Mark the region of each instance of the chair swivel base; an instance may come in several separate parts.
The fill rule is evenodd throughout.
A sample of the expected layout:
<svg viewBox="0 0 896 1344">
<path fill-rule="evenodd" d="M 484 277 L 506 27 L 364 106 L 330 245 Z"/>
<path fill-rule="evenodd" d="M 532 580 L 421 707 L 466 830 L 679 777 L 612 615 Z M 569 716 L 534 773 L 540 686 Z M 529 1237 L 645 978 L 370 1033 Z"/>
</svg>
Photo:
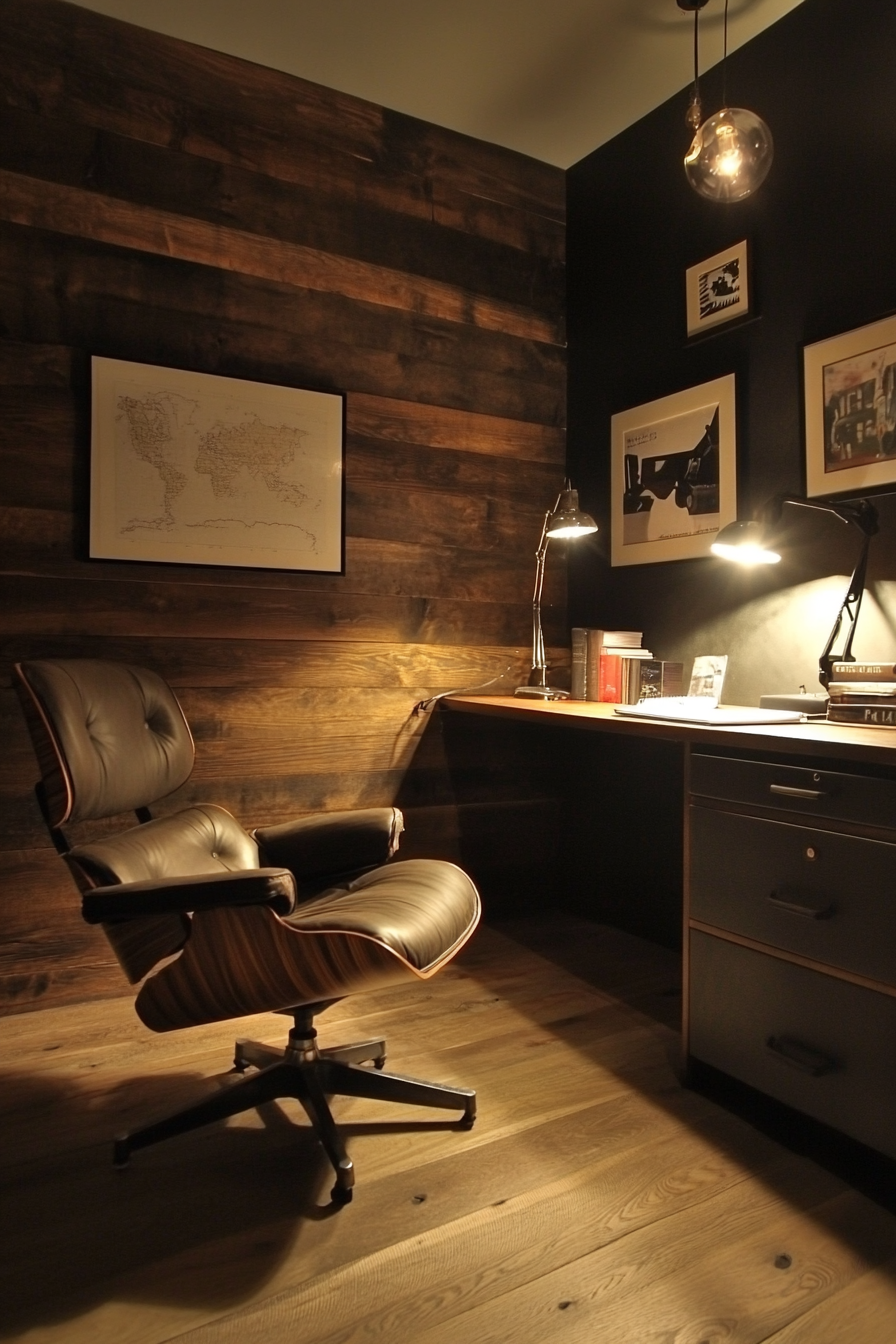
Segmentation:
<svg viewBox="0 0 896 1344">
<path fill-rule="evenodd" d="M 318 1049 L 311 1011 L 294 1010 L 294 1024 L 284 1053 L 267 1046 L 242 1040 L 236 1043 L 234 1066 L 241 1073 L 251 1066 L 260 1070 L 215 1095 L 162 1120 L 115 1139 L 113 1161 L 117 1167 L 126 1166 L 132 1151 L 288 1096 L 297 1100 L 302 1106 L 336 1173 L 336 1182 L 330 1194 L 334 1204 L 350 1202 L 355 1179 L 353 1166 L 328 1104 L 329 1095 L 353 1096 L 464 1112 L 460 1124 L 470 1129 L 476 1117 L 476 1093 L 472 1090 L 439 1085 L 383 1071 L 386 1044 L 382 1038 L 324 1050 Z"/>
</svg>

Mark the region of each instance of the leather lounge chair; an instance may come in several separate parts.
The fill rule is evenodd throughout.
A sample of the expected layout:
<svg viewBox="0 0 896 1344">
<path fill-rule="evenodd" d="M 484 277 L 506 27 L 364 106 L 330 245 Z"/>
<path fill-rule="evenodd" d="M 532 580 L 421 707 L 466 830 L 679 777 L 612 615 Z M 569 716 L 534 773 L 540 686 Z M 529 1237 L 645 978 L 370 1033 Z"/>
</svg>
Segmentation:
<svg viewBox="0 0 896 1344">
<path fill-rule="evenodd" d="M 330 1050 L 317 1047 L 316 1014 L 348 994 L 431 977 L 449 963 L 471 936 L 481 915 L 478 893 L 466 873 L 449 862 L 419 859 L 391 863 L 403 825 L 400 810 L 391 807 L 325 814 L 246 831 L 229 812 L 211 803 L 153 815 L 149 808 L 181 786 L 192 773 L 195 744 L 172 688 L 153 671 L 118 663 L 79 659 L 26 661 L 16 666 L 16 683 L 43 776 L 36 792 L 52 838 L 80 889 L 84 919 L 102 927 L 129 982 L 140 985 L 135 1008 L 145 1026 L 161 1032 L 272 1010 L 294 1019 L 284 1052 L 238 1040 L 234 1067 L 248 1076 L 181 1112 L 115 1139 L 114 1161 L 124 1166 L 131 1151 L 285 1096 L 299 1100 L 337 1175 L 332 1200 L 340 1204 L 352 1199 L 354 1169 L 327 1098 L 338 1093 L 461 1112 L 460 1126 L 470 1128 L 475 1118 L 475 1091 L 384 1073 L 385 1043 L 381 1038 Z M 138 823 L 70 848 L 62 826 L 105 819 L 134 812 Z"/>
</svg>

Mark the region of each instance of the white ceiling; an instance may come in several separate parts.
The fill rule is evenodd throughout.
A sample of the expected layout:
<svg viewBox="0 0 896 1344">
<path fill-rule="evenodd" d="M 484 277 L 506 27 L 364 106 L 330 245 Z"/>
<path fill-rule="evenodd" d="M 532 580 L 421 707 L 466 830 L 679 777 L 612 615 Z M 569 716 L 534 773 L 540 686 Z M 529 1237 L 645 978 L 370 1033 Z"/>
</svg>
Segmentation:
<svg viewBox="0 0 896 1344">
<path fill-rule="evenodd" d="M 301 77 L 566 168 L 689 84 L 693 73 L 693 19 L 672 0 L 78 0 L 84 7 Z M 735 49 L 803 0 L 729 0 L 729 51 Z M 701 70 L 721 60 L 724 0 L 710 0 L 700 19 Z M 728 89 L 733 101 L 749 104 L 749 90 Z"/>
</svg>

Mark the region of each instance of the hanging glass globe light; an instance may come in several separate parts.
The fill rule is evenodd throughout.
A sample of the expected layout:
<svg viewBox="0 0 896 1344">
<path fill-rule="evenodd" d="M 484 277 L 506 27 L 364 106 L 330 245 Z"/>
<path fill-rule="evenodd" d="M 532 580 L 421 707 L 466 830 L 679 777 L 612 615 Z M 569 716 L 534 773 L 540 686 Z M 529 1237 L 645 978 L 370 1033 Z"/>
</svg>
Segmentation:
<svg viewBox="0 0 896 1344">
<path fill-rule="evenodd" d="M 695 133 L 684 163 L 687 178 L 694 190 L 706 199 L 725 202 L 738 201 L 748 196 L 760 186 L 771 167 L 774 150 L 772 134 L 765 122 L 754 112 L 741 108 L 725 107 L 704 121 L 699 84 L 699 13 L 709 0 L 676 0 L 680 9 L 694 13 L 694 80 L 685 120 Z M 729 0 L 725 0 L 723 24 L 723 56 L 722 65 L 723 103 L 725 99 L 728 36 L 727 31 Z"/>
<path fill-rule="evenodd" d="M 684 160 L 686 176 L 694 190 L 707 199 L 725 202 L 741 200 L 756 190 L 764 180 L 772 164 L 774 150 L 772 134 L 768 126 L 756 113 L 742 108 L 723 108 L 700 125 Z"/>
</svg>

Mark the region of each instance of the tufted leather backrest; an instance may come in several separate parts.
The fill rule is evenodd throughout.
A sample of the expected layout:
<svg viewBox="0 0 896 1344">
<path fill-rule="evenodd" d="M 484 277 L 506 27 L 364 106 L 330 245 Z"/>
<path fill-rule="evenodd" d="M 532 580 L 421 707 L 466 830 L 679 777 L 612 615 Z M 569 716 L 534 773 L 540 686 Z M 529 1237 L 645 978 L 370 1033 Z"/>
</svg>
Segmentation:
<svg viewBox="0 0 896 1344">
<path fill-rule="evenodd" d="M 33 660 L 16 665 L 17 686 L 40 764 L 51 825 L 102 818 L 147 806 L 178 788 L 191 774 L 194 757 L 192 736 L 175 695 L 159 675 L 141 667 L 87 659 Z"/>
</svg>

